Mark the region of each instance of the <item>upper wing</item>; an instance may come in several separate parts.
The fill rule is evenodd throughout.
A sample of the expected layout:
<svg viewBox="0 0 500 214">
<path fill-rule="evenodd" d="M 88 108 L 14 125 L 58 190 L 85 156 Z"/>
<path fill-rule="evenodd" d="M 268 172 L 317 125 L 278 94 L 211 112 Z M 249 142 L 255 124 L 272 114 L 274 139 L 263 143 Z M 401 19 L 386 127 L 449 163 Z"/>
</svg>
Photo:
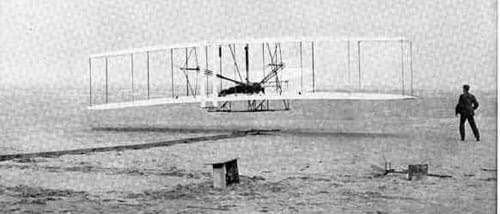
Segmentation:
<svg viewBox="0 0 500 214">
<path fill-rule="evenodd" d="M 278 37 L 274 38 L 270 37 L 268 38 L 262 38 L 254 39 L 256 38 L 236 39 L 225 40 L 209 41 L 200 41 L 196 42 L 182 43 L 167 45 L 160 45 L 137 48 L 125 49 L 127 50 L 114 51 L 92 54 L 88 57 L 92 58 L 109 57 L 114 56 L 127 55 L 132 53 L 151 52 L 168 50 L 173 49 L 180 49 L 188 47 L 192 47 L 215 46 L 231 44 L 247 44 L 252 43 L 256 44 L 265 43 L 273 43 L 278 42 L 282 43 L 291 42 L 305 42 L 309 41 L 324 42 L 331 42 L 354 41 L 373 41 L 377 42 L 384 41 L 407 41 L 407 38 L 403 37 Z"/>
</svg>

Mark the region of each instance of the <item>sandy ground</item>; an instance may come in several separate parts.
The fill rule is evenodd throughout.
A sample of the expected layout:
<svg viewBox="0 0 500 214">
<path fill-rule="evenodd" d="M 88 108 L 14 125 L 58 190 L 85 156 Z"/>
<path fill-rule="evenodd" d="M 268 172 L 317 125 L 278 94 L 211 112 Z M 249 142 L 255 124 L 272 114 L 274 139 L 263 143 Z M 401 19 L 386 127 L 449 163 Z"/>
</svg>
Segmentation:
<svg viewBox="0 0 500 214">
<path fill-rule="evenodd" d="M 482 117 L 478 115 L 483 139 L 479 143 L 472 140 L 470 130 L 467 126 L 467 141 L 458 141 L 457 118 L 441 109 L 434 110 L 446 112 L 440 117 L 429 117 L 425 111 L 403 112 L 416 104 L 430 103 L 427 99 L 401 106 L 395 104 L 390 108 L 403 109 L 402 113 L 381 113 L 372 120 L 370 115 L 357 118 L 352 113 L 322 118 L 314 114 L 297 119 L 278 121 L 289 128 L 272 134 L 214 141 L 208 141 L 147 149 L 94 153 L 82 155 L 67 155 L 55 158 L 38 158 L 0 162 L 0 213 L 254 213 L 494 213 L 496 208 L 496 132 L 496 105 L 483 105 Z M 223 190 L 212 189 L 211 167 L 204 164 L 213 160 L 237 157 L 242 182 Z M 384 166 L 384 162 L 391 162 L 394 169 L 404 170 L 408 164 L 429 164 L 430 173 L 453 176 L 449 178 L 428 177 L 420 181 L 408 181 L 404 174 L 390 174 L 383 177 L 377 168 Z M 159 132 L 168 134 L 170 130 L 162 125 L 153 124 L 151 128 L 140 130 L 115 130 L 109 138 L 120 137 L 154 136 L 149 141 L 161 139 Z M 93 135 L 104 135 L 108 130 L 97 130 Z M 297 109 L 291 114 L 302 114 L 307 111 Z M 204 133 L 188 133 L 184 136 L 198 136 Z M 453 107 L 454 99 L 442 109 Z M 253 114 L 245 114 L 239 118 L 250 118 Z M 181 137 L 178 129 L 172 136 Z M 222 132 L 227 130 L 214 130 L 212 134 Z M 266 127 L 275 127 L 272 123 Z"/>
<path fill-rule="evenodd" d="M 421 139 L 398 135 L 380 135 L 329 133 L 313 135 L 288 133 L 277 133 L 269 136 L 251 136 L 239 139 L 204 142 L 143 150 L 98 153 L 87 155 L 70 155 L 57 158 L 39 158 L 4 162 L 0 164 L 0 208 L 3 212 L 112 213 L 218 213 L 222 212 L 237 213 L 382 213 L 494 213 L 496 204 L 496 171 L 488 171 L 496 168 L 495 162 L 478 157 L 486 154 L 495 154 L 487 149 L 495 147 L 495 142 L 490 140 L 494 133 L 484 133 L 484 139 L 480 144 L 473 141 L 462 142 L 452 139 L 446 139 L 441 142 L 448 151 L 435 151 L 425 148 L 430 145 Z M 241 183 L 224 190 L 216 190 L 211 187 L 211 168 L 203 164 L 222 157 L 239 157 Z M 431 173 L 451 175 L 452 179 L 429 177 L 421 181 L 407 181 L 404 175 L 394 174 L 383 176 L 372 165 L 383 166 L 384 158 L 397 169 L 404 169 L 408 163 L 429 163 Z"/>
</svg>

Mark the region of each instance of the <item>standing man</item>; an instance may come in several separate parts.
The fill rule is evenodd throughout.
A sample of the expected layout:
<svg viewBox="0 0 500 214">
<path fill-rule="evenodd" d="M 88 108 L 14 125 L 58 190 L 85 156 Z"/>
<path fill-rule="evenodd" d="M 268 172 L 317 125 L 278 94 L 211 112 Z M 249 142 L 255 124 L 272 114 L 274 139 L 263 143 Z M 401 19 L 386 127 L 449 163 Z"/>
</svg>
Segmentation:
<svg viewBox="0 0 500 214">
<path fill-rule="evenodd" d="M 465 126 L 465 121 L 468 120 L 473 132 L 476 139 L 478 142 L 480 139 L 480 135 L 475 123 L 474 118 L 474 110 L 476 110 L 477 109 L 479 105 L 477 100 L 474 95 L 470 94 L 469 91 L 470 86 L 468 85 L 463 85 L 463 94 L 460 95 L 458 105 L 457 103 L 456 110 L 456 115 L 460 114 L 460 123 L 459 128 L 461 139 L 463 142 L 465 138 L 465 131 L 464 124 Z"/>
</svg>

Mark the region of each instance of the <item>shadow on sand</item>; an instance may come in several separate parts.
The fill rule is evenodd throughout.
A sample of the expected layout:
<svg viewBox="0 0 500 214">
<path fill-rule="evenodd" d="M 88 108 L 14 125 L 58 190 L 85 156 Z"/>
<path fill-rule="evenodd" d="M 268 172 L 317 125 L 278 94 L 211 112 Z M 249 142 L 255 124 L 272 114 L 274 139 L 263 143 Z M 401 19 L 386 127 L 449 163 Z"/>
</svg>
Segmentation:
<svg viewBox="0 0 500 214">
<path fill-rule="evenodd" d="M 234 132 L 238 132 L 250 130 L 257 130 L 270 131 L 278 135 L 292 135 L 299 136 L 322 137 L 335 137 L 358 138 L 375 138 L 379 137 L 388 138 L 402 138 L 406 136 L 402 134 L 390 133 L 364 132 L 345 132 L 322 130 L 298 129 L 253 129 L 249 128 L 245 129 L 239 128 L 241 129 L 233 128 L 235 129 L 219 128 L 197 127 L 182 128 L 180 127 L 153 127 L 147 126 L 149 127 L 93 127 L 91 131 L 119 132 L 148 132 L 181 133 L 215 133 Z"/>
<path fill-rule="evenodd" d="M 282 130 L 278 133 L 283 134 L 300 136 L 304 136 L 327 137 L 333 137 L 356 138 L 377 138 L 381 137 L 386 138 L 403 138 L 407 136 L 403 135 L 404 134 L 389 133 L 367 132 L 348 132 L 330 131 L 326 131 L 320 130 L 322 131 L 308 130 Z"/>
<path fill-rule="evenodd" d="M 162 132 L 169 133 L 167 132 L 176 133 L 214 133 L 229 132 L 240 131 L 242 130 L 236 129 L 222 129 L 201 128 L 195 127 L 191 128 L 169 127 L 92 127 L 92 131 L 118 132 Z"/>
</svg>

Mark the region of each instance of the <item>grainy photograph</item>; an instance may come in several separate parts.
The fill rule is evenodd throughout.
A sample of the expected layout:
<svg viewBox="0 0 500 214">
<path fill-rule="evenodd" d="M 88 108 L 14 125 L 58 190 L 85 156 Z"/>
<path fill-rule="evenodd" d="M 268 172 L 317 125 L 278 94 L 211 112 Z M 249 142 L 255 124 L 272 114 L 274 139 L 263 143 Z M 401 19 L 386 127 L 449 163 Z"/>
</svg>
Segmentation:
<svg viewBox="0 0 500 214">
<path fill-rule="evenodd" d="M 0 213 L 373 213 L 496 213 L 497 203 L 497 1 L 493 0 L 406 0 L 261 0 L 125 0 L 1 0 L 0 9 Z"/>
</svg>

